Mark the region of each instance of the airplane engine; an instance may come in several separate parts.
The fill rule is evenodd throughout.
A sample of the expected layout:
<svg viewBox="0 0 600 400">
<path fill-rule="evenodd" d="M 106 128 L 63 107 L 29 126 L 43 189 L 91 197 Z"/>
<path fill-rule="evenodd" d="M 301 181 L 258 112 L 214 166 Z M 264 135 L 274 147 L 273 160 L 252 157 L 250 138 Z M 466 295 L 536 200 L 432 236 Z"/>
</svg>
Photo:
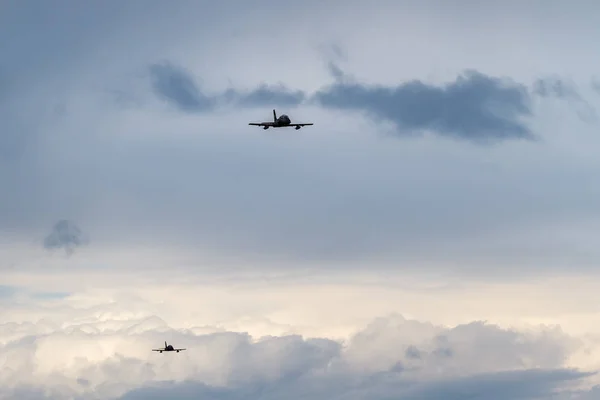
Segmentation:
<svg viewBox="0 0 600 400">
<path fill-rule="evenodd" d="M 266 130 L 270 127 L 268 126 L 264 126 L 263 129 Z"/>
<path fill-rule="evenodd" d="M 177 353 L 179 353 L 179 350 L 177 350 Z"/>
<path fill-rule="evenodd" d="M 297 126 L 296 125 L 295 130 L 299 130 L 301 127 L 302 126 Z"/>
</svg>

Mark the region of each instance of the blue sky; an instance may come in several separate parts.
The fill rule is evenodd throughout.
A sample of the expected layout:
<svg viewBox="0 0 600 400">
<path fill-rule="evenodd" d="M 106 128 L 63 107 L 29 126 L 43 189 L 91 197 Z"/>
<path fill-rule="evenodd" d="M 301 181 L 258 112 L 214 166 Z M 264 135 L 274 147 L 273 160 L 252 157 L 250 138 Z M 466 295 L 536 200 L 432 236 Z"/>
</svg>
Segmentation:
<svg viewBox="0 0 600 400">
<path fill-rule="evenodd" d="M 380 1 L 375 8 L 358 1 L 252 2 L 153 1 L 56 2 L 13 1 L 0 4 L 0 9 L 0 140 L 0 252 L 2 316 L 0 327 L 0 394 L 30 393 L 41 398 L 61 399 L 75 393 L 86 398 L 257 398 L 285 392 L 289 397 L 410 398 L 436 399 L 442 391 L 452 398 L 546 399 L 554 389 L 588 399 L 599 363 L 596 334 L 599 249 L 595 240 L 600 213 L 598 188 L 599 57 L 594 45 L 600 31 L 597 2 L 510 2 Z M 247 124 L 272 118 L 272 108 L 312 127 L 263 131 Z M 166 341 L 191 349 L 177 357 L 158 358 L 146 351 Z"/>
</svg>

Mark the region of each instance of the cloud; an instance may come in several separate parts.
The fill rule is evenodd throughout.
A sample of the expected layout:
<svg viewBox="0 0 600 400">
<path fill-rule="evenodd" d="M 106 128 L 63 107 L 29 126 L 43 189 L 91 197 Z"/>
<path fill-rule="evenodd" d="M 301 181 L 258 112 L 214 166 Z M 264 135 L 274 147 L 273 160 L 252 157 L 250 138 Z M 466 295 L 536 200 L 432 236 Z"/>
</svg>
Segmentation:
<svg viewBox="0 0 600 400">
<path fill-rule="evenodd" d="M 329 108 L 364 111 L 373 118 L 386 120 L 395 123 L 399 136 L 422 131 L 431 131 L 441 135 L 477 142 L 494 142 L 510 139 L 535 139 L 534 135 L 523 119 L 533 115 L 530 95 L 525 86 L 509 80 L 491 77 L 476 71 L 467 71 L 454 81 L 442 87 L 415 80 L 392 87 L 371 87 L 354 82 L 345 82 L 346 74 L 333 62 L 329 62 L 328 67 L 336 83 L 320 90 L 310 97 L 300 90 L 292 91 L 284 85 L 261 85 L 256 89 L 246 92 L 230 89 L 221 94 L 210 97 L 203 94 L 189 73 L 171 64 L 150 66 L 154 79 L 154 89 L 161 97 L 168 100 L 181 110 L 194 112 L 210 110 L 217 104 L 233 104 L 241 107 L 298 106 L 305 101 L 314 102 Z M 565 86 L 539 79 L 535 85 L 535 93 L 543 96 L 567 94 Z M 340 57 L 338 50 L 333 53 Z"/>
<path fill-rule="evenodd" d="M 296 106 L 304 101 L 305 95 L 302 91 L 293 91 L 288 89 L 283 85 L 268 85 L 264 84 L 251 91 L 242 91 L 231 89 L 217 95 L 209 96 L 204 94 L 190 72 L 171 63 L 167 62 L 150 66 L 153 89 L 158 96 L 184 112 L 205 112 L 213 109 L 218 105 L 234 104 L 241 107 L 284 106 Z"/>
<path fill-rule="evenodd" d="M 571 391 L 571 387 L 593 376 L 588 373 L 566 368 L 565 359 L 577 348 L 575 340 L 555 329 L 543 328 L 530 332 L 520 332 L 478 322 L 450 328 L 393 315 L 376 319 L 344 343 L 325 337 L 302 337 L 294 334 L 255 337 L 243 332 L 224 331 L 216 327 L 175 329 L 156 316 L 120 313 L 109 304 L 105 304 L 63 314 L 65 319 L 45 318 L 36 323 L 19 324 L 7 323 L 0 324 L 0 385 L 6 393 L 53 393 L 46 398 L 60 399 L 75 396 L 83 400 L 111 398 L 133 399 L 244 398 L 256 396 L 274 400 L 284 395 L 289 399 L 342 397 L 350 399 L 370 398 L 383 399 L 393 395 L 399 398 L 437 399 L 442 392 L 453 399 L 474 398 L 506 400 L 517 398 L 531 400 L 558 390 Z M 177 354 L 153 353 L 149 350 L 165 342 L 189 349 Z M 58 310 L 76 304 L 70 299 L 43 305 L 45 310 Z M 414 357 L 414 348 L 419 348 L 420 356 Z"/>
<path fill-rule="evenodd" d="M 435 86 L 416 80 L 403 83 L 395 87 L 372 87 L 351 81 L 333 60 L 327 67 L 337 82 L 320 90 L 310 97 L 301 90 L 290 90 L 284 84 L 272 85 L 262 84 L 250 91 L 229 90 L 209 97 L 202 93 L 192 76 L 184 70 L 169 63 L 152 65 L 151 70 L 154 80 L 154 89 L 161 98 L 166 99 L 182 111 L 199 112 L 211 110 L 217 105 L 234 105 L 240 107 L 268 107 L 275 106 L 294 107 L 307 102 L 344 110 L 354 109 L 364 111 L 373 118 L 386 120 L 395 124 L 398 135 L 407 135 L 415 132 L 430 131 L 440 135 L 482 143 L 513 139 L 536 139 L 524 119 L 533 115 L 530 94 L 525 86 L 509 80 L 491 77 L 476 71 L 467 71 L 445 86 Z M 578 93 L 559 80 L 539 79 L 535 82 L 533 93 L 545 97 L 552 96 L 571 97 Z M 338 58 L 342 56 L 338 48 L 334 47 L 333 54 Z"/>
<path fill-rule="evenodd" d="M 59 261 L 63 272 L 20 269 L 3 275 L 7 283 L 29 282 L 29 291 L 13 303 L 3 304 L 0 332 L 0 384 L 9 399 L 24 391 L 53 394 L 52 399 L 167 398 L 213 396 L 240 398 L 259 396 L 269 399 L 286 395 L 289 399 L 345 397 L 351 399 L 369 398 L 434 399 L 440 391 L 461 398 L 496 393 L 499 398 L 532 400 L 558 389 L 572 395 L 596 378 L 585 373 L 598 367 L 598 343 L 562 330 L 552 318 L 579 316 L 593 326 L 594 306 L 582 307 L 598 290 L 593 284 L 585 292 L 581 283 L 559 279 L 543 293 L 533 290 L 540 285 L 474 286 L 465 279 L 443 285 L 430 281 L 413 280 L 404 274 L 389 273 L 377 280 L 343 271 L 334 282 L 324 278 L 325 272 L 313 275 L 237 271 L 222 268 L 216 273 L 197 273 L 202 266 L 196 263 L 187 270 L 179 266 L 184 260 L 161 260 L 157 266 L 149 262 L 162 252 L 130 251 L 122 261 L 95 256 L 87 248 L 81 256 Z M 531 318 L 533 325 L 510 321 L 501 325 L 481 321 L 476 316 Z M 189 349 L 178 354 L 153 354 L 150 350 L 166 342 Z M 40 287 L 63 296 L 37 296 Z M 584 302 L 577 302 L 569 287 L 576 287 Z M 409 317 L 393 310 L 405 310 Z M 535 321 L 548 321 L 546 326 Z"/>
<path fill-rule="evenodd" d="M 64 249 L 69 256 L 75 251 L 75 249 L 88 244 L 90 239 L 83 233 L 79 227 L 72 222 L 67 220 L 59 220 L 53 227 L 52 231 L 44 240 L 43 244 L 45 249 L 50 250 L 62 248 Z"/>
<path fill-rule="evenodd" d="M 376 86 L 369 86 L 356 83 L 336 83 L 325 89 L 320 90 L 315 97 L 318 103 L 329 108 L 364 111 L 373 118 L 386 120 L 395 124 L 401 136 L 416 131 L 430 130 L 440 135 L 478 142 L 493 142 L 506 139 L 534 139 L 533 134 L 522 119 L 532 115 L 530 96 L 525 86 L 514 82 L 488 76 L 476 71 L 468 71 L 454 81 L 443 86 L 434 86 L 418 80 L 407 82 L 394 87 Z M 336 75 L 342 73 L 337 70 Z"/>
<path fill-rule="evenodd" d="M 566 81 L 557 77 L 551 77 L 547 78 L 539 78 L 534 82 L 533 89 L 534 94 L 543 97 L 574 98 L 580 99 L 576 86 L 571 82 Z"/>
<path fill-rule="evenodd" d="M 463 301 L 452 297 L 439 298 L 431 292 L 421 297 L 394 297 L 393 292 L 419 292 L 419 284 L 403 281 L 407 288 L 361 285 L 348 288 L 332 285 L 301 284 L 299 279 L 245 282 L 242 276 L 233 276 L 227 285 L 209 276 L 197 277 L 192 273 L 162 268 L 163 279 L 158 280 L 154 266 L 144 263 L 144 273 L 134 270 L 130 276 L 110 274 L 100 269 L 95 276 L 79 273 L 75 277 L 72 268 L 65 268 L 65 277 L 53 279 L 46 273 L 39 277 L 41 285 L 50 287 L 70 281 L 88 289 L 71 290 L 70 296 L 58 298 L 23 298 L 17 303 L 3 307 L 4 322 L 0 327 L 0 387 L 11 388 L 37 386 L 59 392 L 58 399 L 81 393 L 83 400 L 93 395 L 108 398 L 147 386 L 150 392 L 158 385 L 171 381 L 176 384 L 167 394 L 179 393 L 179 383 L 191 382 L 190 391 L 202 393 L 202 384 L 212 391 L 231 393 L 252 393 L 260 389 L 273 395 L 287 391 L 290 396 L 310 395 L 318 397 L 344 394 L 358 396 L 362 393 L 376 395 L 390 390 L 408 394 L 428 386 L 470 377 L 475 380 L 506 371 L 553 370 L 570 367 L 573 356 L 588 350 L 583 342 L 555 327 L 508 328 L 477 321 L 447 325 L 385 312 L 390 305 L 432 302 L 432 308 L 465 309 L 474 294 L 467 290 Z M 179 354 L 159 354 L 149 351 L 165 342 L 189 349 Z M 483 309 L 492 310 L 490 301 L 479 296 Z M 506 288 L 498 292 L 520 294 L 518 290 Z M 381 303 L 384 308 L 368 308 L 370 302 Z M 184 277 L 185 285 L 172 283 Z M 141 281 L 160 282 L 149 286 Z M 373 320 L 368 315 L 385 315 Z M 78 263 L 74 257 L 68 264 Z"/>
<path fill-rule="evenodd" d="M 346 75 L 344 71 L 338 66 L 338 63 L 348 61 L 348 57 L 345 49 L 341 45 L 337 44 L 332 44 L 328 46 L 319 46 L 319 52 L 323 58 L 327 61 L 327 69 L 330 75 L 337 81 L 343 79 Z"/>
<path fill-rule="evenodd" d="M 375 376 L 357 384 L 345 382 L 341 379 L 304 379 L 292 386 L 289 382 L 277 382 L 272 385 L 255 387 L 217 388 L 197 383 L 167 384 L 159 386 L 135 390 L 119 398 L 123 400 L 137 400 L 146 399 L 159 400 L 174 399 L 178 400 L 205 399 L 232 399 L 259 398 L 267 400 L 285 398 L 292 400 L 309 398 L 318 399 L 334 398 L 338 397 L 350 400 L 357 400 L 367 398 L 378 400 L 393 398 L 403 400 L 408 399 L 431 400 L 445 399 L 454 400 L 476 399 L 481 400 L 531 400 L 556 395 L 556 387 L 583 378 L 588 374 L 570 370 L 531 370 L 529 371 L 513 371 L 472 376 L 446 381 L 420 383 L 407 381 L 393 375 L 383 376 Z"/>
<path fill-rule="evenodd" d="M 565 101 L 575 109 L 575 111 L 581 120 L 590 123 L 597 122 L 597 116 L 595 108 L 582 96 L 576 84 L 571 80 L 564 79 L 556 76 L 536 79 L 532 90 L 534 95 L 547 99 L 553 98 Z"/>
<path fill-rule="evenodd" d="M 339 68 L 337 64 L 333 62 L 329 62 L 328 65 L 328 69 L 331 75 L 338 81 L 342 80 L 346 75 L 343 70 Z"/>
<path fill-rule="evenodd" d="M 408 392 L 406 398 L 429 399 L 433 400 L 442 398 L 450 400 L 476 399 L 489 400 L 534 399 L 554 397 L 562 384 L 589 376 L 589 374 L 571 370 L 527 370 L 525 371 L 510 371 L 472 376 L 454 381 L 437 382 L 431 385 L 424 385 Z M 569 394 L 564 397 L 568 398 Z"/>
<path fill-rule="evenodd" d="M 178 108 L 183 111 L 190 112 L 207 111 L 213 107 L 213 100 L 203 95 L 196 83 L 189 73 L 183 69 L 170 63 L 164 63 L 160 64 L 155 64 L 150 66 L 150 72 L 152 79 L 153 88 L 158 96 L 169 102 Z"/>
</svg>

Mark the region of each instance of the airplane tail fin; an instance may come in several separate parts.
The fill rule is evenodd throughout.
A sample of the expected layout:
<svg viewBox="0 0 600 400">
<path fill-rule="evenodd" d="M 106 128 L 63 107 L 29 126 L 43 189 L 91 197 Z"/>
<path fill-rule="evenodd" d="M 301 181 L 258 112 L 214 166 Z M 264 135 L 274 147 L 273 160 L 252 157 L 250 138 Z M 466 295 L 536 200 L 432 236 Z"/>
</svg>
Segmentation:
<svg viewBox="0 0 600 400">
<path fill-rule="evenodd" d="M 277 110 L 273 109 L 273 114 L 274 122 L 277 122 L 277 118 L 276 111 Z"/>
<path fill-rule="evenodd" d="M 165 340 L 165 348 L 169 347 L 168 346 L 167 342 Z"/>
</svg>

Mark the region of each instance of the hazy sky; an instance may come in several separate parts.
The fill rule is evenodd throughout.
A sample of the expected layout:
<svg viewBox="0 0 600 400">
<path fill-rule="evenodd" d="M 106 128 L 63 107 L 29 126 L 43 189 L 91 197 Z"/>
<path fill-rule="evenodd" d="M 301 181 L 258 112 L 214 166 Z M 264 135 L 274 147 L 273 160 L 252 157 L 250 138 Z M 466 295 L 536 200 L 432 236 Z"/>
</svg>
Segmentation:
<svg viewBox="0 0 600 400">
<path fill-rule="evenodd" d="M 595 371 L 600 367 L 598 288 L 600 200 L 599 71 L 600 5 L 595 1 L 376 1 L 376 6 L 355 0 L 287 2 L 112 0 L 90 2 L 58 0 L 0 2 L 0 398 L 80 399 L 274 399 L 278 398 L 351 399 L 548 399 L 557 390 L 567 399 L 588 400 L 597 396 Z M 316 124 L 302 129 L 261 129 L 247 124 L 272 119 L 272 108 L 296 121 Z M 150 352 L 166 341 L 189 350 L 175 355 Z"/>
</svg>

